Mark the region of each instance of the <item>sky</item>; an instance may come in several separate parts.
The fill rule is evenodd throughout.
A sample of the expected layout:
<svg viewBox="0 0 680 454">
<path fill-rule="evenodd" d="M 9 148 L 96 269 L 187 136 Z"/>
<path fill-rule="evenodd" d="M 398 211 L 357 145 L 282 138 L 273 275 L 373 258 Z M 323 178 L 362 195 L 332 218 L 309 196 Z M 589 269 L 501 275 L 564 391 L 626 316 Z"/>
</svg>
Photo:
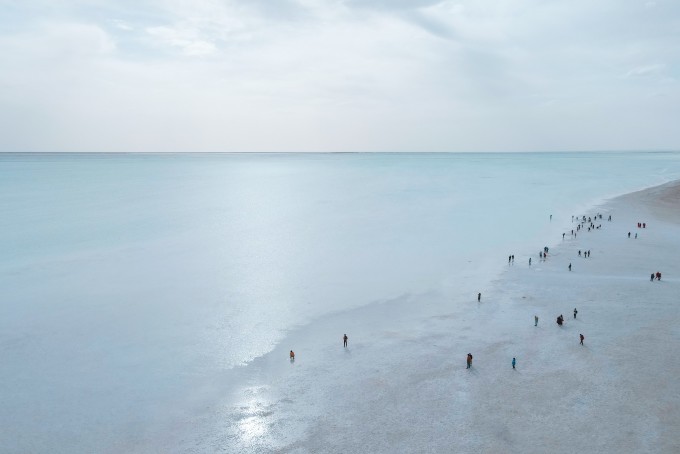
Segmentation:
<svg viewBox="0 0 680 454">
<path fill-rule="evenodd" d="M 680 150 L 680 3 L 676 0 L 443 0 L 0 0 L 0 152 L 47 151 L 101 152 L 442 151 L 453 152 L 508 151 Z"/>
</svg>

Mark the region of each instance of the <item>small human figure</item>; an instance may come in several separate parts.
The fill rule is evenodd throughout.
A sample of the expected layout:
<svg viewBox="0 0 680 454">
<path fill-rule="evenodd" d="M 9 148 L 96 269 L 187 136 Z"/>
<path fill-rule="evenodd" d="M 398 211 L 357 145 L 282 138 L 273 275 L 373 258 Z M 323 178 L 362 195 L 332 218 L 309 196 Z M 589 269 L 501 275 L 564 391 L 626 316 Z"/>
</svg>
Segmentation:
<svg viewBox="0 0 680 454">
<path fill-rule="evenodd" d="M 650 281 L 653 281 L 655 277 L 655 275 L 656 274 L 652 273 L 651 272 Z"/>
<path fill-rule="evenodd" d="M 473 357 L 470 353 L 468 353 L 467 358 L 467 369 L 470 369 Z"/>
<path fill-rule="evenodd" d="M 611 221 L 611 215 L 608 216 L 608 221 Z"/>
<path fill-rule="evenodd" d="M 552 219 L 552 213 L 550 216 L 550 222 Z"/>
<path fill-rule="evenodd" d="M 583 334 L 580 334 L 580 345 L 584 345 L 583 340 L 584 342 L 584 338 Z"/>
<path fill-rule="evenodd" d="M 514 255 L 514 253 L 511 257 L 512 259 L 512 263 L 514 263 L 514 257 L 515 259 Z"/>
<path fill-rule="evenodd" d="M 532 260 L 530 257 L 529 259 L 529 266 L 531 266 L 531 262 Z"/>
<path fill-rule="evenodd" d="M 538 322 L 539 319 L 537 315 L 535 315 L 535 326 L 537 326 Z"/>
<path fill-rule="evenodd" d="M 561 326 L 562 326 L 563 322 L 563 318 L 561 314 L 560 316 L 557 317 L 557 324 Z"/>
<path fill-rule="evenodd" d="M 563 241 L 565 237 L 565 234 L 563 231 Z"/>
<path fill-rule="evenodd" d="M 343 339 L 344 347 L 347 347 L 348 341 L 348 336 L 345 334 L 344 333 Z"/>
<path fill-rule="evenodd" d="M 633 238 L 637 239 L 638 235 L 639 234 L 635 233 L 635 237 Z"/>
<path fill-rule="evenodd" d="M 646 223 L 643 223 L 642 226 L 644 228 L 646 228 Z"/>
<path fill-rule="evenodd" d="M 509 255 L 508 260 L 509 265 L 511 261 L 511 256 Z"/>
<path fill-rule="evenodd" d="M 541 252 L 543 251 L 539 252 L 539 258 L 541 258 L 542 260 L 543 256 L 543 252 Z"/>
<path fill-rule="evenodd" d="M 628 238 L 630 238 L 631 234 L 631 232 L 628 232 Z"/>
<path fill-rule="evenodd" d="M 576 318 L 576 316 L 578 312 L 576 308 L 574 308 L 574 313 L 573 311 L 574 317 L 575 320 Z"/>
<path fill-rule="evenodd" d="M 578 250 L 578 256 L 581 257 L 581 250 Z"/>
<path fill-rule="evenodd" d="M 481 293 L 478 293 L 478 302 L 482 301 L 481 300 Z"/>
<path fill-rule="evenodd" d="M 569 271 L 573 270 L 572 269 L 572 264 L 570 263 L 568 267 Z"/>
<path fill-rule="evenodd" d="M 659 282 L 661 279 L 661 273 L 657 271 L 656 273 L 656 277 Z"/>
<path fill-rule="evenodd" d="M 515 369 L 516 367 L 515 368 L 516 364 L 516 359 L 517 358 L 513 357 L 512 362 L 512 368 Z"/>
<path fill-rule="evenodd" d="M 289 355 L 291 362 L 294 361 L 295 357 L 295 354 L 293 350 L 291 350 L 289 354 Z"/>
</svg>

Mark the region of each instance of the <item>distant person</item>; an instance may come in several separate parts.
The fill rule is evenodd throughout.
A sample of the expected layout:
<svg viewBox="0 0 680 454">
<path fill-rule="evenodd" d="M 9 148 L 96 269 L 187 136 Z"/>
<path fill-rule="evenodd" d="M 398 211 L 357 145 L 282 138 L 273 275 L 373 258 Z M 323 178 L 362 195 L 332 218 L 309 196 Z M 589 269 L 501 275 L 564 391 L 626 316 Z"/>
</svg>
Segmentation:
<svg viewBox="0 0 680 454">
<path fill-rule="evenodd" d="M 571 271 L 572 269 L 572 264 L 570 263 L 568 267 L 568 270 Z"/>
<path fill-rule="evenodd" d="M 635 233 L 635 237 L 633 238 L 637 239 L 638 235 L 639 234 Z"/>
<path fill-rule="evenodd" d="M 482 301 L 481 300 L 481 293 L 478 293 L 478 302 Z"/>
<path fill-rule="evenodd" d="M 552 219 L 552 213 L 550 216 L 550 222 Z"/>
<path fill-rule="evenodd" d="M 584 342 L 584 338 L 583 334 L 580 334 L 580 345 L 584 345 L 583 340 Z"/>
<path fill-rule="evenodd" d="M 529 266 L 531 266 L 532 259 L 530 257 L 529 260 Z"/>
<path fill-rule="evenodd" d="M 631 234 L 631 232 L 628 232 L 628 238 L 630 238 Z"/>
<path fill-rule="evenodd" d="M 611 215 L 608 216 L 608 221 L 611 221 Z"/>
<path fill-rule="evenodd" d="M 295 354 L 293 350 L 291 350 L 289 354 L 290 360 L 293 361 L 294 361 L 295 357 Z"/>
<path fill-rule="evenodd" d="M 562 326 L 563 322 L 563 318 L 561 314 L 560 316 L 557 317 L 557 324 L 560 326 Z"/>
<path fill-rule="evenodd" d="M 344 348 L 345 347 L 347 347 L 348 343 L 348 337 L 345 333 L 343 337 Z"/>
<path fill-rule="evenodd" d="M 576 316 L 578 312 L 576 308 L 574 308 L 574 312 L 573 313 L 574 319 L 576 319 Z"/>
<path fill-rule="evenodd" d="M 512 261 L 513 264 L 514 262 L 514 258 L 515 260 L 514 253 L 511 257 Z"/>
<path fill-rule="evenodd" d="M 655 274 L 653 273 L 651 273 L 650 281 L 653 281 L 655 277 Z"/>
<path fill-rule="evenodd" d="M 643 223 L 642 226 L 644 228 L 646 228 L 646 223 Z"/>
<path fill-rule="evenodd" d="M 660 272 L 656 272 L 656 277 L 659 282 L 661 279 L 661 274 Z"/>
<path fill-rule="evenodd" d="M 516 364 L 516 359 L 517 358 L 513 357 L 512 362 L 512 368 L 515 369 L 516 367 L 515 368 Z"/>
<path fill-rule="evenodd" d="M 565 233 L 561 234 L 563 235 L 563 241 L 565 237 Z"/>
<path fill-rule="evenodd" d="M 510 264 L 511 260 L 511 256 L 509 254 L 508 260 L 508 264 Z"/>
<path fill-rule="evenodd" d="M 470 369 L 473 357 L 470 353 L 468 353 L 467 358 L 467 369 Z"/>
<path fill-rule="evenodd" d="M 537 315 L 535 315 L 535 326 L 537 326 L 538 322 L 539 319 Z"/>
</svg>

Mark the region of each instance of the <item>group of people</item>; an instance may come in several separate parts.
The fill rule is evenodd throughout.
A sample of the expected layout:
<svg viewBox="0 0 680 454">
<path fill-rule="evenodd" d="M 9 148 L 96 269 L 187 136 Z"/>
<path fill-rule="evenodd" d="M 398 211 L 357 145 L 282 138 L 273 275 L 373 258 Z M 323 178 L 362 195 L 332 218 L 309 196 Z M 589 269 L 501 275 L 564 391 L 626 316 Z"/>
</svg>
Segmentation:
<svg viewBox="0 0 680 454">
<path fill-rule="evenodd" d="M 651 273 L 650 280 L 650 281 L 654 281 L 655 277 L 659 282 L 661 279 L 661 273 L 657 271 L 656 273 Z"/>
<path fill-rule="evenodd" d="M 576 231 L 580 230 L 581 225 L 585 224 L 586 222 L 590 223 L 589 231 L 593 228 L 600 228 L 601 225 L 595 226 L 591 217 L 582 216 L 581 218 L 572 216 L 572 223 L 575 219 L 581 222 L 577 227 Z M 547 258 L 549 249 L 547 246 L 538 254 L 541 259 Z M 471 368 L 473 356 L 468 352 L 466 361 L 468 370 Z M 657 271 L 656 273 L 651 273 L 650 280 L 661 280 L 661 273 Z M 590 250 L 584 251 L 578 250 L 578 256 L 586 257 L 590 257 Z M 557 324 L 561 327 L 564 323 L 564 318 L 561 313 L 557 318 Z M 345 333 L 343 336 L 343 346 L 347 349 L 348 341 L 348 337 Z M 579 333 L 580 345 L 584 345 L 585 336 Z M 508 264 L 514 263 L 514 255 L 508 255 Z M 290 350 L 290 357 L 291 363 L 295 358 L 294 350 Z M 638 228 L 646 228 L 646 223 L 642 222 L 638 222 Z M 539 318 L 536 314 L 534 317 L 534 326 L 538 325 Z M 516 358 L 512 357 L 512 368 L 516 369 Z M 578 312 L 578 311 L 574 307 L 573 316 L 575 320 Z M 602 215 L 598 213 L 594 219 L 602 219 Z M 478 293 L 477 298 L 479 303 L 481 300 L 481 293 Z M 571 233 L 574 237 L 577 233 L 572 229 Z M 568 268 L 571 271 L 572 266 L 570 262 Z M 611 215 L 608 215 L 608 221 L 611 221 Z M 529 258 L 529 265 L 531 265 L 531 258 Z M 627 236 L 630 237 L 630 231 Z M 565 235 L 563 232 L 563 239 Z"/>
</svg>

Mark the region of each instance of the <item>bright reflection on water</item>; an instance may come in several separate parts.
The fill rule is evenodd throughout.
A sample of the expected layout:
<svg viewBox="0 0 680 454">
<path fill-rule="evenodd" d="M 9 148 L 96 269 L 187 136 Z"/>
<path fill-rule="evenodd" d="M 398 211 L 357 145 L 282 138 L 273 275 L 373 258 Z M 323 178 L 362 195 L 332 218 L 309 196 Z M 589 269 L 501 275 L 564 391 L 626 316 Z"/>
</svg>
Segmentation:
<svg viewBox="0 0 680 454">
<path fill-rule="evenodd" d="M 242 403 L 239 409 L 238 436 L 238 444 L 245 447 L 251 446 L 264 442 L 266 438 L 269 428 L 272 422 L 273 404 L 269 402 L 266 397 L 267 387 L 261 386 L 259 387 L 249 387 L 244 390 L 244 394 L 248 400 Z"/>
</svg>

